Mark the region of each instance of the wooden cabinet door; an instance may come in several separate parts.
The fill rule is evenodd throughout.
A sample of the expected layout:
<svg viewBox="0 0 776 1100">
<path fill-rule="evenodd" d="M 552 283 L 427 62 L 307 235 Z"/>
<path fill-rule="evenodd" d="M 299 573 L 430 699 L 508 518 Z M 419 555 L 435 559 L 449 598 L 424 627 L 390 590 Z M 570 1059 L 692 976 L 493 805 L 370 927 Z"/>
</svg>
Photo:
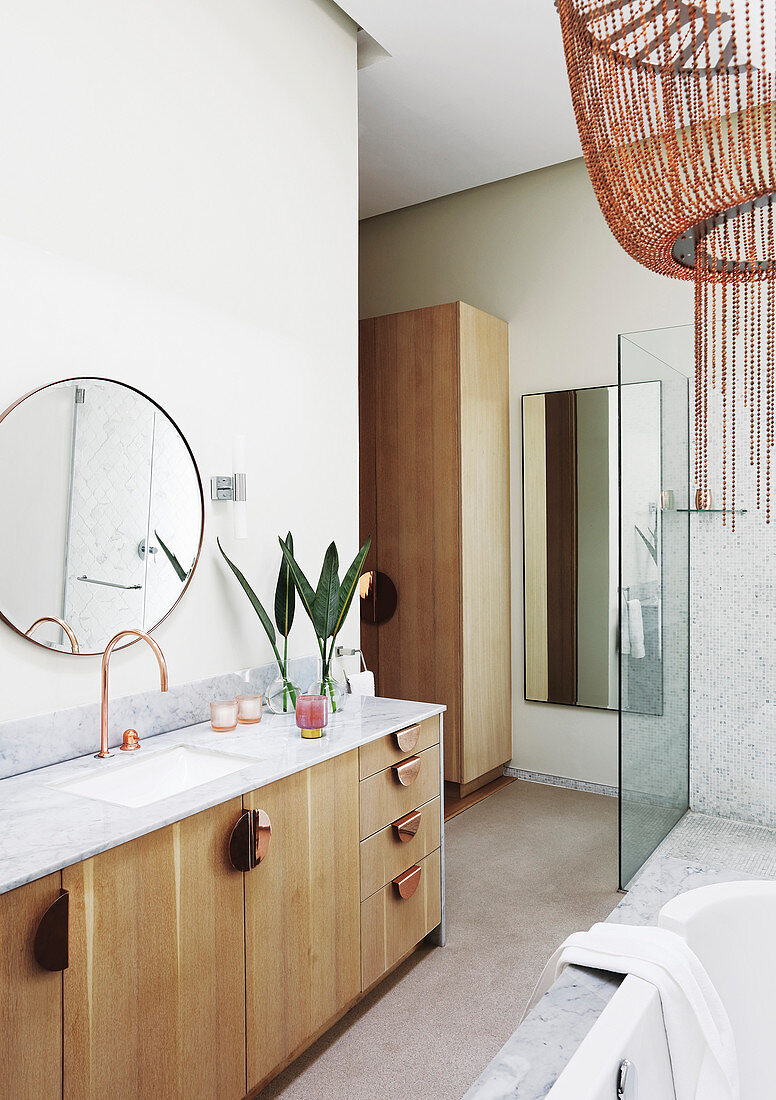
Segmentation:
<svg viewBox="0 0 776 1100">
<path fill-rule="evenodd" d="M 43 970 L 33 956 L 33 943 L 38 924 L 47 909 L 60 893 L 60 876 L 59 872 L 0 895 L 0 1096 L 11 1098 L 34 1098 L 38 1100 L 60 1100 L 62 1093 L 62 1026 L 61 1017 L 62 973 Z"/>
<path fill-rule="evenodd" d="M 359 782 L 357 749 L 245 795 L 246 808 L 266 810 L 273 826 L 270 846 L 264 861 L 245 875 L 248 1089 L 253 1089 L 266 1080 L 357 999 L 360 989 Z"/>
<path fill-rule="evenodd" d="M 63 873 L 63 885 L 70 893 L 70 965 L 64 976 L 64 1095 L 67 1100 L 131 1097 L 135 1100 L 238 1100 L 245 1094 L 244 957 L 243 876 L 228 864 L 228 836 L 242 809 L 241 799 L 236 799 L 69 867 Z"/>
</svg>

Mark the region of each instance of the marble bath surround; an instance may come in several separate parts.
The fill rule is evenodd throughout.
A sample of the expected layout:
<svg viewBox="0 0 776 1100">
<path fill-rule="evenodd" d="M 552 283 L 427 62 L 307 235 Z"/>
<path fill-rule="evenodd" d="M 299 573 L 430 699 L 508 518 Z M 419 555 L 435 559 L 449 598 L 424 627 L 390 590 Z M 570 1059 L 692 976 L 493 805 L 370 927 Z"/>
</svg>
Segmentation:
<svg viewBox="0 0 776 1100">
<path fill-rule="evenodd" d="M 265 715 L 259 724 L 239 727 L 230 733 L 214 733 L 208 721 L 156 735 L 139 753 L 118 753 L 105 760 L 95 760 L 97 725 L 91 724 L 88 756 L 6 778 L 0 782 L 0 893 L 4 892 L 285 777 L 442 712 L 443 705 L 350 696 L 342 713 L 331 717 L 325 737 L 317 740 L 302 740 L 293 716 Z M 98 774 L 106 769 L 131 768 L 136 760 L 149 760 L 156 751 L 176 745 L 211 748 L 253 759 L 239 770 L 142 807 L 129 808 L 49 786 L 81 775 Z M 131 725 L 143 729 L 135 714 Z"/>
<path fill-rule="evenodd" d="M 171 684 L 167 693 L 161 693 L 158 688 L 110 700 L 109 723 L 109 743 L 112 748 L 121 744 L 123 731 L 129 727 L 137 729 L 142 739 L 194 725 L 209 720 L 209 701 L 221 698 L 234 698 L 237 693 L 263 693 L 278 675 L 277 665 L 273 663 L 177 685 Z M 0 780 L 66 760 L 78 758 L 99 748 L 99 679 L 95 673 L 95 702 L 40 715 L 0 723 Z M 316 678 L 318 659 L 312 656 L 290 660 L 290 678 L 304 690 Z"/>
<path fill-rule="evenodd" d="M 544 1100 L 561 1073 L 623 981 L 622 976 L 570 965 L 535 1007 L 466 1094 L 463 1100 Z M 663 905 L 677 895 L 713 883 L 735 881 L 755 877 L 735 870 L 720 870 L 689 861 L 664 856 L 650 861 L 634 885 L 608 918 L 610 922 L 634 925 L 654 925 Z"/>
</svg>

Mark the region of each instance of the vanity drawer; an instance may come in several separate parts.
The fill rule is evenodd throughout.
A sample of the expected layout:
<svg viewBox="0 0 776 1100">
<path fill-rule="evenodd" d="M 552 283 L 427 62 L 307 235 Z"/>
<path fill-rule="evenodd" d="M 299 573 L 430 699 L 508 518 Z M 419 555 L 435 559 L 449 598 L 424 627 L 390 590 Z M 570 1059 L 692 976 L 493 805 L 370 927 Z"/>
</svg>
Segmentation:
<svg viewBox="0 0 776 1100">
<path fill-rule="evenodd" d="M 360 782 L 360 835 L 363 840 L 440 794 L 439 747 L 435 745 Z M 395 768 L 405 768 L 404 784 L 397 775 Z M 415 766 L 418 773 L 411 774 Z"/>
<path fill-rule="evenodd" d="M 419 816 L 419 821 L 408 821 L 402 830 L 400 823 L 404 822 L 406 815 L 361 842 L 360 847 L 361 871 L 361 897 L 363 901 L 411 866 L 418 863 L 426 856 L 440 846 L 441 823 L 440 818 L 440 799 L 437 797 L 409 814 Z M 400 839 L 400 832 L 410 839 Z M 413 828 L 417 829 L 414 835 L 410 835 Z"/>
<path fill-rule="evenodd" d="M 387 768 L 391 765 L 420 752 L 439 742 L 439 716 L 433 716 L 417 724 L 362 746 L 359 750 L 360 779 L 365 779 L 374 774 Z"/>
<path fill-rule="evenodd" d="M 389 969 L 412 950 L 441 920 L 441 873 L 440 850 L 438 849 L 419 862 L 420 875 L 414 893 L 409 897 L 402 897 L 393 881 L 361 903 L 362 990 L 368 989 Z"/>
</svg>

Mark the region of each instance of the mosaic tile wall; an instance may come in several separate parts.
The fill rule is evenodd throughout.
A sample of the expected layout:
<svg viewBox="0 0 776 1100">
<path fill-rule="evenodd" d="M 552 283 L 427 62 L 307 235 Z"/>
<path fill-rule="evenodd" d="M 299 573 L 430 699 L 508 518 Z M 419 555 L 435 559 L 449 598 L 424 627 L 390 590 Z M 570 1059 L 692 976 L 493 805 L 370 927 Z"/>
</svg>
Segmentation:
<svg viewBox="0 0 776 1100">
<path fill-rule="evenodd" d="M 691 697 L 691 808 L 696 811 L 776 827 L 776 521 L 767 526 L 764 515 L 757 511 L 754 478 L 748 460 L 748 438 L 739 439 L 736 507 L 747 510 L 745 515 L 737 515 L 735 533 L 719 514 L 692 516 Z M 710 468 L 719 471 L 720 422 L 717 415 L 712 420 Z M 721 477 L 715 476 L 711 483 L 713 507 L 722 507 Z"/>
</svg>

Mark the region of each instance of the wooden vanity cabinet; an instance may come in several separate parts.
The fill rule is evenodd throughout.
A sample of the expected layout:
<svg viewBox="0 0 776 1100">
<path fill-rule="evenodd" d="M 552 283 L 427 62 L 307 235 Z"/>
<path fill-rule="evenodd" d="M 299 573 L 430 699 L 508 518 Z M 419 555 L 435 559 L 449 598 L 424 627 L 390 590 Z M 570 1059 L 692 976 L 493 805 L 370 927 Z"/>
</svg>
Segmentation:
<svg viewBox="0 0 776 1100">
<path fill-rule="evenodd" d="M 249 1092 L 258 1089 L 358 999 L 361 988 L 360 952 L 359 762 L 357 749 L 261 788 L 244 797 L 245 808 L 265 810 L 272 822 L 272 837 L 266 858 L 245 876 L 245 919 L 247 975 L 247 1060 Z"/>
<path fill-rule="evenodd" d="M 61 1015 L 62 973 L 43 970 L 34 959 L 33 946 L 35 931 L 41 918 L 60 893 L 60 873 L 58 872 L 0 895 L 0 1096 L 22 1100 L 62 1100 L 62 1020 Z"/>
<path fill-rule="evenodd" d="M 231 867 L 227 853 L 228 836 L 243 807 L 238 798 L 98 855 L 63 871 L 63 886 L 70 894 L 70 961 L 64 976 L 64 1096 L 69 1100 L 105 1100 L 110 1097 L 175 1100 L 241 1100 L 245 1093 L 245 967 L 243 921 L 243 876 Z"/>
</svg>

